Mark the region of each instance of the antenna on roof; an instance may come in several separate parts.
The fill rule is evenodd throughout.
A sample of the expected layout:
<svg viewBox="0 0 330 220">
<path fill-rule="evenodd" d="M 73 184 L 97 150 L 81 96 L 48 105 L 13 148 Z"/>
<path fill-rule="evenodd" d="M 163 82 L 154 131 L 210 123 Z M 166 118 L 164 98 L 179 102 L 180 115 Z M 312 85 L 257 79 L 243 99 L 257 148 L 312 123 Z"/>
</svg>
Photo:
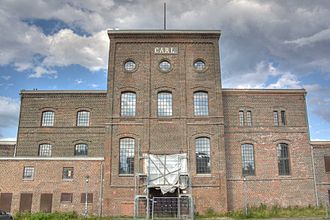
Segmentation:
<svg viewBox="0 0 330 220">
<path fill-rule="evenodd" d="M 164 2 L 164 30 L 166 30 L 166 2 Z"/>
</svg>

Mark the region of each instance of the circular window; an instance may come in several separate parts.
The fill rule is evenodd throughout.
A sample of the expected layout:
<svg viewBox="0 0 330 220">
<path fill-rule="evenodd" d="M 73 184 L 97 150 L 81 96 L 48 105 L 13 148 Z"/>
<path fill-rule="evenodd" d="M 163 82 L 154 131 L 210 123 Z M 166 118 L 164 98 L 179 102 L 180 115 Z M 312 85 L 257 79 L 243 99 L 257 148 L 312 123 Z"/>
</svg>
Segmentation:
<svg viewBox="0 0 330 220">
<path fill-rule="evenodd" d="M 201 71 L 205 70 L 206 64 L 205 66 L 205 62 L 201 60 L 197 60 L 196 62 L 195 60 L 194 66 L 195 70 L 200 71 Z"/>
<path fill-rule="evenodd" d="M 162 72 L 169 72 L 171 70 L 171 66 L 170 62 L 169 62 L 165 60 L 164 60 L 160 62 L 159 67 Z"/>
<path fill-rule="evenodd" d="M 124 69 L 129 72 L 133 72 L 136 68 L 136 65 L 134 61 L 130 60 L 126 61 L 124 65 Z"/>
</svg>

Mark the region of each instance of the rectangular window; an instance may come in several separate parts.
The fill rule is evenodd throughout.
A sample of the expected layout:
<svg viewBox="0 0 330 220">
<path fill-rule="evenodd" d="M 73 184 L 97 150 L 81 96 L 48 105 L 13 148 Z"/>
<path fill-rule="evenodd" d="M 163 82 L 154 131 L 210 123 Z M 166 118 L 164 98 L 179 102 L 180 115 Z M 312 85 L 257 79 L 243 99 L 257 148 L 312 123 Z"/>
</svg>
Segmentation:
<svg viewBox="0 0 330 220">
<path fill-rule="evenodd" d="M 274 126 L 279 126 L 279 122 L 278 111 L 275 111 L 273 112 Z"/>
<path fill-rule="evenodd" d="M 255 170 L 254 153 L 254 148 L 252 144 L 244 144 L 241 146 L 242 156 L 242 172 L 243 176 L 255 175 Z"/>
<path fill-rule="evenodd" d="M 88 145 L 86 144 L 77 144 L 75 145 L 74 154 L 76 156 L 87 156 L 88 154 Z"/>
<path fill-rule="evenodd" d="M 277 147 L 278 165 L 279 175 L 290 175 L 289 155 L 288 149 L 288 145 L 284 143 L 279 143 Z"/>
<path fill-rule="evenodd" d="M 93 193 L 88 193 L 87 196 L 87 203 L 93 203 Z M 81 193 L 81 203 L 85 203 L 86 201 L 86 193 Z"/>
<path fill-rule="evenodd" d="M 158 93 L 158 116 L 172 116 L 172 94 L 168 92 L 162 92 Z"/>
<path fill-rule="evenodd" d="M 135 116 L 136 112 L 136 94 L 132 92 L 125 92 L 121 94 L 121 116 Z"/>
<path fill-rule="evenodd" d="M 195 144 L 196 150 L 196 173 L 199 174 L 206 174 L 211 173 L 210 166 L 210 139 L 206 137 L 196 138 L 196 146 Z"/>
<path fill-rule="evenodd" d="M 54 124 L 54 112 L 52 111 L 46 111 L 42 113 L 42 126 L 53 126 Z"/>
<path fill-rule="evenodd" d="M 330 156 L 324 156 L 325 170 L 326 172 L 330 172 Z"/>
<path fill-rule="evenodd" d="M 208 93 L 206 92 L 195 92 L 194 95 L 194 115 L 197 116 L 208 116 Z"/>
<path fill-rule="evenodd" d="M 281 120 L 282 126 L 285 126 L 286 124 L 286 115 L 285 111 L 281 111 Z"/>
<path fill-rule="evenodd" d="M 119 174 L 134 174 L 134 158 L 135 140 L 132 138 L 124 138 L 120 139 L 120 149 Z"/>
<path fill-rule="evenodd" d="M 62 178 L 67 180 L 68 179 L 73 179 L 73 176 L 74 172 L 73 174 L 74 168 L 72 167 L 64 167 L 63 169 L 63 173 Z"/>
<path fill-rule="evenodd" d="M 252 126 L 252 112 L 251 111 L 247 111 L 247 115 L 246 122 L 247 126 Z"/>
<path fill-rule="evenodd" d="M 43 144 L 39 145 L 39 156 L 46 157 L 51 157 L 52 149 L 52 145 L 48 144 Z"/>
<path fill-rule="evenodd" d="M 26 166 L 28 167 L 24 167 L 23 175 L 23 179 L 26 180 L 33 180 L 34 176 L 34 167 Z"/>
<path fill-rule="evenodd" d="M 73 193 L 61 193 L 61 195 L 60 202 L 67 203 L 72 203 L 73 197 Z"/>
<path fill-rule="evenodd" d="M 77 114 L 77 126 L 89 126 L 89 124 L 90 112 L 88 111 L 79 111 Z"/>
<path fill-rule="evenodd" d="M 239 111 L 239 124 L 240 126 L 244 126 L 244 111 Z"/>
</svg>

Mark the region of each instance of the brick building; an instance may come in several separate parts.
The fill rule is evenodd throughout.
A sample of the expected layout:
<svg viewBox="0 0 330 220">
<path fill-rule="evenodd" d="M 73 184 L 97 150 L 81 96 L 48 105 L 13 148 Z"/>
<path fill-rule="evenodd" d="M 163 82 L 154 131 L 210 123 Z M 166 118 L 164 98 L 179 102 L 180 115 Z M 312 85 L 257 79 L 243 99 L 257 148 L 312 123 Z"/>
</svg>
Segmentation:
<svg viewBox="0 0 330 220">
<path fill-rule="evenodd" d="M 221 83 L 219 45 L 220 31 L 178 31 L 174 30 L 158 31 L 154 30 L 132 31 L 108 31 L 110 44 L 107 91 L 22 91 L 20 118 L 16 148 L 14 158 L 8 155 L 0 159 L 0 176 L 11 176 L 0 180 L 0 205 L 11 211 L 63 211 L 74 210 L 81 214 L 87 206 L 89 214 L 151 216 L 161 214 L 191 216 L 193 212 L 205 212 L 208 208 L 218 212 L 239 209 L 247 205 L 254 206 L 261 203 L 281 206 L 296 205 L 300 206 L 315 205 L 319 202 L 314 166 L 312 149 L 310 145 L 306 107 L 305 90 L 223 89 Z"/>
</svg>

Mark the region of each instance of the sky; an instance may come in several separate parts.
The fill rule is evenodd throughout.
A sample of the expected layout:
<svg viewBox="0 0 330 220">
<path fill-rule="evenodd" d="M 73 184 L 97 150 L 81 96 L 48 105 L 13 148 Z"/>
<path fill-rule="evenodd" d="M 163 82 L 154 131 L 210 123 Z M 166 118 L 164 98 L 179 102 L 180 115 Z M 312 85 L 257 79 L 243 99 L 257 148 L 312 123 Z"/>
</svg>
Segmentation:
<svg viewBox="0 0 330 220">
<path fill-rule="evenodd" d="M 306 0 L 276 0 L 272 1 L 242 0 L 164 0 L 167 4 L 167 29 L 212 29 L 221 30 L 220 46 L 222 83 L 223 88 L 305 88 L 308 93 L 307 97 L 308 115 L 312 140 L 330 140 L 330 1 Z M 163 1 L 153 0 L 35 0 L 1 0 L 0 11 L 0 140 L 16 140 L 20 101 L 20 91 L 33 89 L 44 90 L 106 90 L 106 84 L 109 42 L 107 29 L 163 29 Z"/>
</svg>

